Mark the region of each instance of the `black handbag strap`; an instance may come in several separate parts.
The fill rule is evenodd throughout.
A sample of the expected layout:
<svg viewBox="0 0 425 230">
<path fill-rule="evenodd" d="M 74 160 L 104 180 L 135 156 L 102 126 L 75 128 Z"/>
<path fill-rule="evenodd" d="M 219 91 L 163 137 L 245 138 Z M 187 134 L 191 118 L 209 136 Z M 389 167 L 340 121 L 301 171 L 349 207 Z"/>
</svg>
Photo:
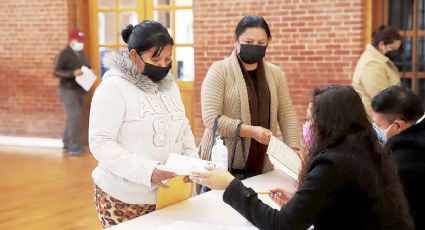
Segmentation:
<svg viewBox="0 0 425 230">
<path fill-rule="evenodd" d="M 238 142 L 239 138 L 241 140 L 242 150 L 242 155 L 245 165 L 244 169 L 242 170 L 246 173 L 247 156 L 246 156 L 244 140 L 241 136 L 240 138 L 240 131 L 242 124 L 242 122 L 240 122 L 237 127 L 233 138 L 234 145 L 232 151 L 232 156 L 231 163 L 229 166 L 228 171 L 233 171 L 233 166 L 235 158 Z M 217 131 L 219 118 L 222 116 L 220 115 L 215 118 L 212 131 L 212 148 L 215 144 L 216 142 Z M 213 154 L 210 154 L 209 160 L 211 160 L 211 155 Z"/>
<path fill-rule="evenodd" d="M 213 132 L 212 139 L 212 146 L 216 145 L 215 144 L 216 138 L 216 134 L 218 126 L 218 121 L 221 116 L 222 115 L 219 115 L 215 118 L 212 131 Z M 210 155 L 210 159 L 211 161 L 211 157 Z"/>
<path fill-rule="evenodd" d="M 221 116 L 222 115 L 219 115 L 215 118 L 212 130 L 212 142 L 211 149 L 212 151 L 212 147 L 215 145 L 216 141 L 216 135 L 218 127 L 218 121 Z M 211 161 L 212 154 L 211 153 L 208 160 Z"/>
<path fill-rule="evenodd" d="M 229 166 L 229 171 L 231 172 L 234 170 L 233 167 L 234 162 L 236 154 L 236 151 L 239 139 L 241 140 L 242 154 L 243 159 L 245 164 L 245 166 L 243 170 L 245 173 L 246 175 L 247 163 L 247 156 L 246 156 L 244 140 L 240 135 L 240 131 L 242 124 L 242 122 L 241 121 L 238 125 L 233 138 L 234 145 L 232 151 L 232 158 L 231 163 Z"/>
</svg>

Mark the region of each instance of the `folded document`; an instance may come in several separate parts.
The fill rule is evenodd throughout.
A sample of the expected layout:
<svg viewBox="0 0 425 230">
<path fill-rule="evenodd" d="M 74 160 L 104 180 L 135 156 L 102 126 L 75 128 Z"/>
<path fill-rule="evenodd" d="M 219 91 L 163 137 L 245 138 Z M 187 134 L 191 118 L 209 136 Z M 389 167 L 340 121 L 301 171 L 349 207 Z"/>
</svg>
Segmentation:
<svg viewBox="0 0 425 230">
<path fill-rule="evenodd" d="M 302 165 L 301 159 L 296 152 L 295 152 L 288 146 L 277 138 L 272 135 L 270 141 L 267 151 L 267 153 L 272 164 L 277 168 L 281 170 L 294 179 L 298 181 L 298 175 L 301 169 Z"/>
<path fill-rule="evenodd" d="M 194 170 L 195 171 L 206 171 L 205 167 L 208 166 L 217 167 L 221 167 L 223 166 L 219 163 L 203 160 L 187 156 L 171 153 L 165 165 L 158 165 L 157 168 L 164 171 L 168 171 L 176 173 L 178 175 L 193 175 Z"/>
</svg>

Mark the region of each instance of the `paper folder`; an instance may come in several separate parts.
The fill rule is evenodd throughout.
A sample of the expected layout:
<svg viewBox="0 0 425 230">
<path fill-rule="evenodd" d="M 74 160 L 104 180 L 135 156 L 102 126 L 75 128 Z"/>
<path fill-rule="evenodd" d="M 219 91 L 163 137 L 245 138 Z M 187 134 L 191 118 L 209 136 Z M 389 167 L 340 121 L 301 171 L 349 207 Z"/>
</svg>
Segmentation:
<svg viewBox="0 0 425 230">
<path fill-rule="evenodd" d="M 158 210 L 168 206 L 174 204 L 192 197 L 194 190 L 194 184 L 192 183 L 184 183 L 183 178 L 185 177 L 183 176 L 176 176 L 175 178 L 171 179 L 166 183 L 169 187 L 170 188 L 165 188 L 159 187 L 157 193 L 156 211 L 157 210 Z"/>
</svg>

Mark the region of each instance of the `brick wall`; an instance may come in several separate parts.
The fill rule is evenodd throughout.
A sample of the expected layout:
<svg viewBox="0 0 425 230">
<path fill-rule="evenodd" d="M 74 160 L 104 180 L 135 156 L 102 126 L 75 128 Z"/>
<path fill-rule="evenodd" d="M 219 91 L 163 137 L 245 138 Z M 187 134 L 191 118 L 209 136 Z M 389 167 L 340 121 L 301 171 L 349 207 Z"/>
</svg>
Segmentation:
<svg viewBox="0 0 425 230">
<path fill-rule="evenodd" d="M 65 117 L 65 113 L 62 104 L 58 98 L 58 80 L 53 77 L 52 72 L 54 58 L 58 51 L 66 45 L 68 32 L 75 24 L 75 2 L 71 0 L 42 0 L 34 1 L 12 0 L 2 0 L 0 10 L 0 132 L 0 136 L 20 136 L 61 138 Z"/>
<path fill-rule="evenodd" d="M 271 62 L 280 66 L 286 73 L 291 97 L 296 108 L 300 120 L 304 119 L 305 109 L 311 95 L 312 89 L 316 86 L 325 86 L 333 83 L 340 84 L 349 84 L 356 62 L 364 48 L 363 0 L 305 0 L 301 1 L 293 0 L 269 0 L 261 1 L 255 0 L 233 1 L 209 0 L 194 0 L 194 15 L 195 85 L 195 114 L 196 128 L 195 133 L 198 143 L 203 133 L 204 128 L 202 124 L 200 106 L 200 90 L 202 82 L 209 67 L 212 63 L 229 55 L 233 47 L 233 35 L 235 27 L 242 17 L 246 15 L 262 15 L 269 24 L 273 37 L 266 54 L 266 59 Z"/>
</svg>

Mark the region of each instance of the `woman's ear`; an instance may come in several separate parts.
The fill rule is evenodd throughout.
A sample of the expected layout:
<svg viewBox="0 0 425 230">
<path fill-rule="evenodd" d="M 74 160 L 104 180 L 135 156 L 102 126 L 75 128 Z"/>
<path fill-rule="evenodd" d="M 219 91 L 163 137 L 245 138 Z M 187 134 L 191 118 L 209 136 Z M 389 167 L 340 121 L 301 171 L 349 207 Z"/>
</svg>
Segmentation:
<svg viewBox="0 0 425 230">
<path fill-rule="evenodd" d="M 234 34 L 233 36 L 234 46 L 235 50 L 236 48 L 237 47 L 239 43 L 238 40 Z"/>
<path fill-rule="evenodd" d="M 135 62 L 136 62 L 138 54 L 136 50 L 135 49 L 131 49 L 129 53 L 130 54 L 130 58 Z"/>
</svg>

